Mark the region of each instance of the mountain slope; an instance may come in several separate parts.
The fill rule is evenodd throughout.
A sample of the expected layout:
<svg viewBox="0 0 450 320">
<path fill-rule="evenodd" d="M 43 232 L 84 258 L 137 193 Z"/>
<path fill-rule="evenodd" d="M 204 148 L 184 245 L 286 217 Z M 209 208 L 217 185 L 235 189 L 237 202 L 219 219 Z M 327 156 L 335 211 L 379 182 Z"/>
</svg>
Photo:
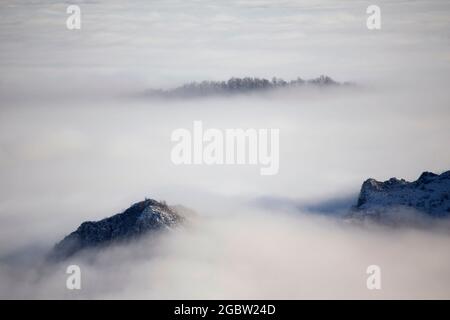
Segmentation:
<svg viewBox="0 0 450 320">
<path fill-rule="evenodd" d="M 372 179 L 368 179 L 363 183 L 353 215 L 374 216 L 379 216 L 393 210 L 410 209 L 420 212 L 431 217 L 441 217 L 450 216 L 450 170 L 439 175 L 429 172 L 425 172 L 415 181 L 409 182 L 402 179 L 392 178 L 386 181 L 382 182 Z"/>
<path fill-rule="evenodd" d="M 123 212 L 96 222 L 88 221 L 81 224 L 78 229 L 67 236 L 55 246 L 50 256 L 51 259 L 58 260 L 68 258 L 83 249 L 91 248 L 109 244 L 113 242 L 119 242 L 134 239 L 146 233 L 172 228 L 180 223 L 184 220 L 183 216 L 174 207 L 170 207 L 163 203 L 151 199 L 147 199 L 133 205 Z"/>
</svg>

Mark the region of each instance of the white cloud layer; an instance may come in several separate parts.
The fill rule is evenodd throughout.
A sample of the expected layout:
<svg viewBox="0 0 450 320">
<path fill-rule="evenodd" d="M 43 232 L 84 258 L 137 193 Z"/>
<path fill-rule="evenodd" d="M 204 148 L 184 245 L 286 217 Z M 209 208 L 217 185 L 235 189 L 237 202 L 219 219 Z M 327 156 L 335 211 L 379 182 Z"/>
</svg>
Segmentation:
<svg viewBox="0 0 450 320">
<path fill-rule="evenodd" d="M 264 212 L 245 205 L 260 197 L 291 199 L 302 204 L 357 194 L 362 181 L 370 177 L 382 180 L 395 176 L 413 180 L 424 170 L 440 172 L 450 169 L 449 92 L 449 1 L 378 1 L 382 11 L 382 30 L 369 32 L 365 25 L 367 1 L 76 1 L 82 8 L 82 31 L 70 31 L 65 28 L 66 3 L 47 1 L 5 1 L 0 12 L 0 239 L 0 297 L 45 297 L 135 298 L 450 298 L 448 234 L 432 230 L 368 228 L 364 229 L 298 213 Z M 100 219 L 118 212 L 145 197 L 164 199 L 171 204 L 181 203 L 198 211 L 201 217 L 193 226 L 133 247 L 115 248 L 101 254 L 96 263 L 79 262 L 85 275 L 84 289 L 76 295 L 65 290 L 64 267 L 37 269 L 34 260 L 83 221 Z M 280 128 L 280 174 L 262 178 L 256 166 L 174 166 L 170 160 L 172 130 L 190 127 L 195 119 L 212 128 Z M 139 92 L 150 87 L 172 87 L 191 80 L 224 80 L 232 76 L 308 78 L 324 73 L 338 80 L 351 80 L 360 84 L 354 88 L 277 93 L 264 96 L 234 97 L 172 101 L 139 101 L 116 95 Z M 382 267 L 383 289 L 379 293 L 365 289 L 365 268 L 371 263 Z"/>
</svg>

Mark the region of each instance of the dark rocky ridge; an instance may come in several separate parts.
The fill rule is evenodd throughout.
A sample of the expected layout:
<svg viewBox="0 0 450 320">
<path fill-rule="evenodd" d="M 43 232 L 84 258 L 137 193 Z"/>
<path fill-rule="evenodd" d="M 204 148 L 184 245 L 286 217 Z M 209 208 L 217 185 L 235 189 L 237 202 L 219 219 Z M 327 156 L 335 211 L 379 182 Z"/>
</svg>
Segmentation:
<svg viewBox="0 0 450 320">
<path fill-rule="evenodd" d="M 107 245 L 116 242 L 122 242 L 135 239 L 145 234 L 171 228 L 176 226 L 182 222 L 184 218 L 175 207 L 170 207 L 163 202 L 159 202 L 151 199 L 147 199 L 133 205 L 122 213 L 120 213 L 96 222 L 88 221 L 81 224 L 78 229 L 67 236 L 55 246 L 49 257 L 52 260 L 62 260 L 75 254 L 84 249 L 92 248 Z"/>
<path fill-rule="evenodd" d="M 370 216 L 377 217 L 393 210 L 410 209 L 431 217 L 445 217 L 450 216 L 450 170 L 439 175 L 429 172 L 424 172 L 416 181 L 410 182 L 403 179 L 392 178 L 386 181 L 382 182 L 373 179 L 369 179 L 364 182 L 361 189 L 358 200 L 353 212 L 353 216 Z"/>
</svg>

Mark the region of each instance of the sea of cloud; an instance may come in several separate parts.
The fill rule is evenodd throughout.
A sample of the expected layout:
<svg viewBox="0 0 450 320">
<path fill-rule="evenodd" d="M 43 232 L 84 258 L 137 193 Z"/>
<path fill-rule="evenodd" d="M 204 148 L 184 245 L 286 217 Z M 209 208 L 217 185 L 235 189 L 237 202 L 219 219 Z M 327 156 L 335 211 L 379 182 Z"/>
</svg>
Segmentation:
<svg viewBox="0 0 450 320">
<path fill-rule="evenodd" d="M 0 298 L 433 298 L 449 298 L 450 236 L 440 228 L 398 228 L 347 224 L 332 216 L 322 217 L 320 207 L 338 205 L 340 212 L 355 202 L 361 183 L 369 177 L 384 180 L 394 176 L 414 180 L 424 171 L 442 172 L 450 169 L 448 76 L 449 72 L 448 3 L 444 1 L 381 1 L 382 29 L 375 33 L 366 29 L 366 1 L 339 2 L 326 0 L 318 2 L 282 1 L 137 1 L 127 4 L 117 1 L 79 1 L 83 19 L 81 32 L 69 32 L 65 27 L 65 4 L 42 1 L 8 1 L 0 11 L 1 68 L 0 87 Z M 183 228 L 127 246 L 115 247 L 98 253 L 95 258 L 81 257 L 76 262 L 82 269 L 82 291 L 67 291 L 65 265 L 49 265 L 42 259 L 54 244 L 87 220 L 97 220 L 119 212 L 146 197 L 187 206 L 198 212 L 198 218 Z M 171 134 L 177 128 L 191 128 L 195 120 L 201 120 L 206 128 L 226 129 L 231 128 L 280 129 L 280 170 L 276 176 L 260 176 L 258 166 L 175 166 L 170 160 Z M 174 87 L 193 80 L 225 80 L 232 76 L 310 78 L 325 73 L 339 81 L 355 81 L 356 87 L 320 90 L 280 91 L 272 94 L 169 101 L 136 99 L 131 96 L 149 88 Z M 382 291 L 366 290 L 366 267 L 374 263 L 382 267 Z M 261 199 L 273 199 L 268 206 L 261 206 Z"/>
</svg>

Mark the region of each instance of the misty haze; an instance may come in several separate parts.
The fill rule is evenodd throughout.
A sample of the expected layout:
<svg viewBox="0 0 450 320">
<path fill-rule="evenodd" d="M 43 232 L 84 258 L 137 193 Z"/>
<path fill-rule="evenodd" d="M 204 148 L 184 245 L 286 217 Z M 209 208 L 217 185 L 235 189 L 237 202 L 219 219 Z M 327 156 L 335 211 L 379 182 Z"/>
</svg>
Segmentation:
<svg viewBox="0 0 450 320">
<path fill-rule="evenodd" d="M 67 3 L 5 1 L 0 14 L 0 299 L 301 299 L 417 299 L 450 299 L 450 116 L 448 83 L 450 79 L 450 4 L 446 1 L 378 1 L 382 15 L 382 29 L 370 31 L 366 25 L 368 3 L 361 1 L 216 1 L 76 1 L 82 12 L 81 30 L 67 30 Z M 231 128 L 263 130 L 280 129 L 277 174 L 261 176 L 259 164 L 177 164 L 172 161 L 172 133 L 179 128 L 192 128 L 195 121 L 221 132 Z M 66 267 L 78 264 L 82 272 L 82 290 L 66 289 Z M 373 264 L 381 268 L 381 290 L 368 290 L 366 269 Z"/>
</svg>

